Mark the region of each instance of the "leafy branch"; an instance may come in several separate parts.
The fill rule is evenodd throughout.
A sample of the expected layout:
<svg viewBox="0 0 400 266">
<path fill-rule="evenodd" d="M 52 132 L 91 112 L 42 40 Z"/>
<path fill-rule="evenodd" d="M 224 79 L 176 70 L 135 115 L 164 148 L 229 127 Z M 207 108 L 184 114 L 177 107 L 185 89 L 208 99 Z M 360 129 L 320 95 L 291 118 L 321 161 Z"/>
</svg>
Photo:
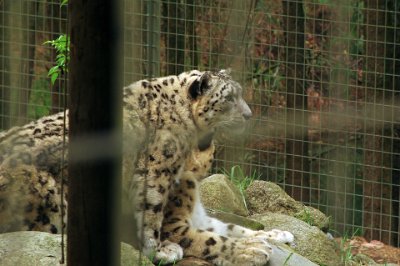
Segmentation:
<svg viewBox="0 0 400 266">
<path fill-rule="evenodd" d="M 44 44 L 50 45 L 54 47 L 56 50 L 57 55 L 56 58 L 56 65 L 51 68 L 48 72 L 48 75 L 51 79 L 51 83 L 54 85 L 55 82 L 61 73 L 61 75 L 68 72 L 67 71 L 67 63 L 69 59 L 70 44 L 69 37 L 65 34 L 61 34 L 57 39 L 44 42 Z M 68 4 L 68 0 L 61 0 L 61 4 L 60 5 L 61 7 Z"/>
</svg>

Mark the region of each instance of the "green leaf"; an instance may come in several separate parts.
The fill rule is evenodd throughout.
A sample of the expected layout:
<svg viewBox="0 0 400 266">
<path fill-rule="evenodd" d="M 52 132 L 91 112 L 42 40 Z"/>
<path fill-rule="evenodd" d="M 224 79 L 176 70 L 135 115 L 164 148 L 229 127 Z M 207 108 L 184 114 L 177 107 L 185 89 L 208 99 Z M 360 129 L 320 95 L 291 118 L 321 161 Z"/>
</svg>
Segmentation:
<svg viewBox="0 0 400 266">
<path fill-rule="evenodd" d="M 59 76 L 59 72 L 54 72 L 51 76 L 51 81 L 52 85 L 54 85 L 56 80 L 57 80 L 58 76 Z"/>
</svg>

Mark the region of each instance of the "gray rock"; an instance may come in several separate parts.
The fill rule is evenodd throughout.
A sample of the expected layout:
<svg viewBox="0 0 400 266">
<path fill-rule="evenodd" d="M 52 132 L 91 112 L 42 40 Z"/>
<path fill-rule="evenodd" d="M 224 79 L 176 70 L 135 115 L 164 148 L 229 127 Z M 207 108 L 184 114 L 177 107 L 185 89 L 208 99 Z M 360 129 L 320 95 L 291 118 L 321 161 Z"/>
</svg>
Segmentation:
<svg viewBox="0 0 400 266">
<path fill-rule="evenodd" d="M 0 265 L 5 266 L 29 266 L 52 266 L 60 264 L 61 254 L 61 235 L 58 235 L 41 232 L 31 231 L 24 231 L 22 232 L 16 232 L 0 234 Z M 149 266 L 153 265 L 146 257 L 142 256 L 142 263 L 139 263 L 139 252 L 129 245 L 122 242 L 121 247 L 121 265 L 134 265 Z"/>
<path fill-rule="evenodd" d="M 288 215 L 276 213 L 267 213 L 269 214 L 255 215 L 251 216 L 251 218 L 265 225 L 264 230 L 268 230 L 277 229 L 289 231 L 294 235 L 295 239 L 293 250 L 297 253 L 320 265 L 331 265 L 333 266 L 340 265 L 340 259 L 336 252 L 337 247 L 334 241 L 328 239 L 327 235 L 318 228 Z"/>
<path fill-rule="evenodd" d="M 306 258 L 292 251 L 283 245 L 272 245 L 273 253 L 269 262 L 268 266 L 283 266 L 281 265 L 290 266 L 317 266 L 317 265 Z"/>
<path fill-rule="evenodd" d="M 271 182 L 261 181 L 255 181 L 245 190 L 245 197 L 248 208 L 251 214 L 277 213 L 286 214 L 297 218 L 311 225 L 317 226 L 319 228 L 326 231 L 329 227 L 330 222 L 330 218 L 326 216 L 318 210 L 312 207 L 306 206 L 290 197 L 280 186 Z"/>
<path fill-rule="evenodd" d="M 207 212 L 209 216 L 216 218 L 226 223 L 230 223 L 238 225 L 254 230 L 263 230 L 264 226 L 264 225 L 252 219 L 247 218 L 245 217 L 234 214 L 216 210 L 207 209 Z"/>
<path fill-rule="evenodd" d="M 238 188 L 224 175 L 220 174 L 215 174 L 206 178 L 201 182 L 200 187 L 200 194 L 201 200 L 203 204 L 206 208 L 228 212 L 243 216 L 247 216 L 249 214 L 245 205 L 244 199 Z"/>
<path fill-rule="evenodd" d="M 290 266 L 316 266 L 318 265 L 305 258 L 295 253 L 283 245 L 272 245 L 273 253 L 267 266 L 283 266 L 281 265 Z M 177 266 L 213 266 L 209 262 L 199 259 L 191 257 L 187 257 L 180 261 L 175 264 Z"/>
</svg>

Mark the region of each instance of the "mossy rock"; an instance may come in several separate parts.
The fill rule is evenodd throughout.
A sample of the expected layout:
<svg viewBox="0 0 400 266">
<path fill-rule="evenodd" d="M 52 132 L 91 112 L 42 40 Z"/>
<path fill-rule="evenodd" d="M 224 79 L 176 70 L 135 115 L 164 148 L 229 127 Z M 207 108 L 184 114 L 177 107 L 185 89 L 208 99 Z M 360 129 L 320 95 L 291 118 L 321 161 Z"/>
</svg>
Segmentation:
<svg viewBox="0 0 400 266">
<path fill-rule="evenodd" d="M 318 210 L 310 206 L 306 206 L 290 197 L 280 186 L 274 183 L 265 181 L 255 181 L 245 190 L 245 197 L 248 209 L 252 215 L 268 213 L 277 213 L 289 215 L 301 220 L 309 224 L 317 227 L 326 232 L 329 228 L 330 222 L 330 218 Z"/>
<path fill-rule="evenodd" d="M 215 174 L 206 178 L 201 182 L 200 187 L 200 197 L 203 204 L 205 208 L 213 209 L 235 214 L 243 216 L 247 216 L 249 214 L 247 208 L 246 208 L 244 199 L 238 188 L 224 175 L 220 174 Z"/>
<path fill-rule="evenodd" d="M 46 232 L 28 231 L 23 231 L 19 232 L 0 234 L 0 265 L 5 266 L 30 266 L 34 265 L 49 266 L 59 265 L 61 257 L 61 235 L 45 233 Z M 129 245 L 121 242 L 121 265 L 124 266 L 136 265 L 145 266 L 152 266 L 153 264 L 144 256 L 139 257 L 139 252 Z"/>
<path fill-rule="evenodd" d="M 307 223 L 313 226 L 316 226 L 323 231 L 326 232 L 328 231 L 331 221 L 330 217 L 328 217 L 320 211 L 319 210 L 309 206 L 303 206 L 303 208 L 292 216 Z"/>
<path fill-rule="evenodd" d="M 337 252 L 337 246 L 335 242 L 329 239 L 325 233 L 321 231 L 318 227 L 312 226 L 291 216 L 285 214 L 271 213 L 256 215 L 251 216 L 251 218 L 261 223 L 265 226 L 264 230 L 269 231 L 267 230 L 277 229 L 289 231 L 294 235 L 295 239 L 293 250 L 297 253 L 318 264 L 332 266 L 340 265 L 340 259 L 336 252 Z"/>
</svg>

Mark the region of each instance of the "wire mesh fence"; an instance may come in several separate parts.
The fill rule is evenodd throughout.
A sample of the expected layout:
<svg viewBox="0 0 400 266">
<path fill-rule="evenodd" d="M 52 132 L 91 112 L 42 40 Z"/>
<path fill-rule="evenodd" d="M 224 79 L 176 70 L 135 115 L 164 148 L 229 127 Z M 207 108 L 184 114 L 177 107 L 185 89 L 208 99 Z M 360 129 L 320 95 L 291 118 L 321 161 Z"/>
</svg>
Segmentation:
<svg viewBox="0 0 400 266">
<path fill-rule="evenodd" d="M 340 234 L 360 234 L 367 238 L 399 246 L 400 130 L 399 122 L 400 112 L 400 2 L 393 0 L 389 1 L 367 0 L 335 1 L 331 0 L 277 1 L 252 0 L 244 1 L 183 0 L 179 1 L 146 1 L 124 0 L 124 85 L 142 78 L 176 74 L 189 69 L 207 69 L 232 68 L 234 77 L 244 86 L 246 99 L 250 104 L 254 115 L 244 138 L 228 140 L 227 144 L 218 146 L 214 171 L 239 165 L 248 173 L 256 172 L 260 179 L 277 182 L 294 198 L 319 209 L 332 217 L 334 230 Z M 52 84 L 46 72 L 55 64 L 56 54 L 53 48 L 43 42 L 54 39 L 67 32 L 67 8 L 54 0 L 0 0 L 0 129 L 5 129 L 63 109 L 66 75 L 61 72 L 58 81 Z"/>
</svg>

